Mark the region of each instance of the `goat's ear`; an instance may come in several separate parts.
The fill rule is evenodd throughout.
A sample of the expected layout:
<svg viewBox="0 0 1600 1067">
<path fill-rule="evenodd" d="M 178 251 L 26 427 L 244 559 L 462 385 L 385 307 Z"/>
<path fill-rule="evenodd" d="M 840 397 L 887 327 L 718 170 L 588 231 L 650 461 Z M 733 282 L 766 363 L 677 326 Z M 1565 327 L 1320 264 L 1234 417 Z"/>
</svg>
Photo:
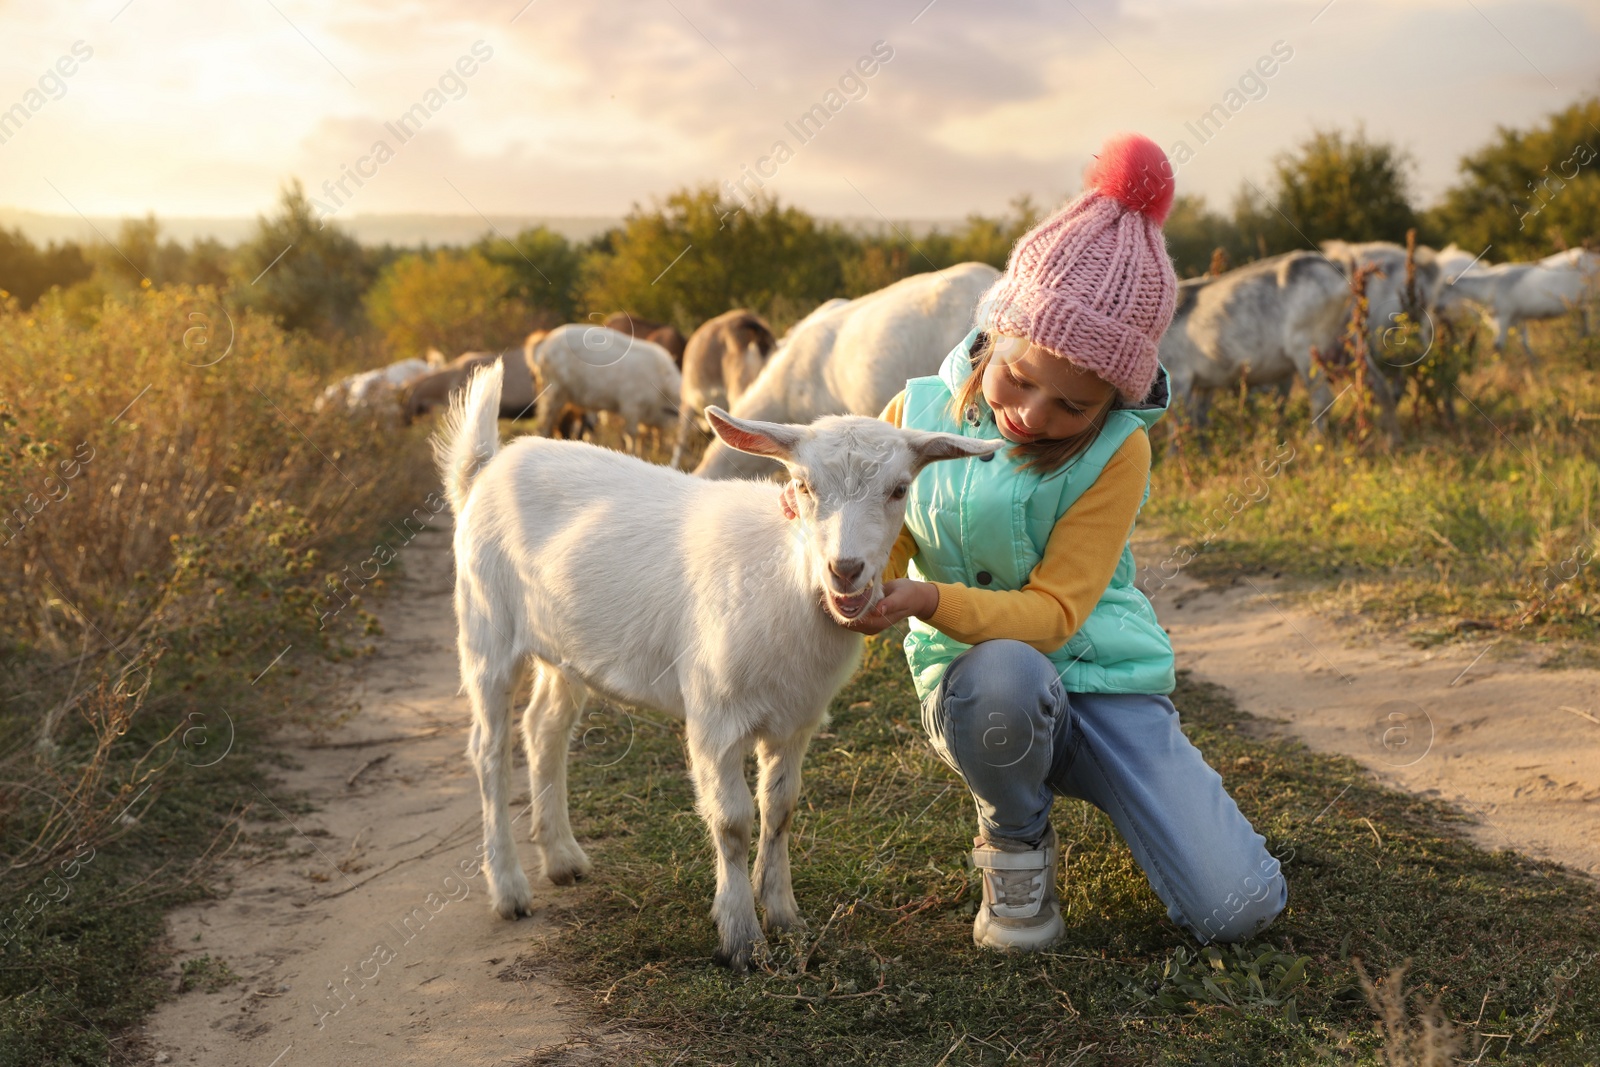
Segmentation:
<svg viewBox="0 0 1600 1067">
<path fill-rule="evenodd" d="M 705 408 L 707 419 L 716 435 L 729 446 L 743 452 L 785 460 L 791 458 L 794 450 L 806 432 L 806 428 L 801 426 L 737 418 L 715 405 Z"/>
<path fill-rule="evenodd" d="M 911 434 L 910 444 L 917 457 L 918 470 L 932 462 L 986 455 L 1000 450 L 1008 443 L 1004 440 L 971 438 L 951 433 L 916 431 Z"/>
</svg>

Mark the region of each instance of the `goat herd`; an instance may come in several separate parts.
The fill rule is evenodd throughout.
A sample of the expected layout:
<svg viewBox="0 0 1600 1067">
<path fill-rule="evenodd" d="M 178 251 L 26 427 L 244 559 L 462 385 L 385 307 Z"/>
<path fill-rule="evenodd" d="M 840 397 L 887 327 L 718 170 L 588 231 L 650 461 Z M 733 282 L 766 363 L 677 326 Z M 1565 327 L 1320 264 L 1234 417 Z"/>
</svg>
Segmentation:
<svg viewBox="0 0 1600 1067">
<path fill-rule="evenodd" d="M 1233 271 L 1182 281 L 1173 323 L 1160 344 L 1160 359 L 1170 372 L 1173 398 L 1185 401 L 1185 416 L 1203 426 L 1213 393 L 1246 383 L 1251 387 L 1273 387 L 1286 394 L 1297 378 L 1311 391 L 1315 424 L 1320 424 L 1332 402 L 1327 375 L 1313 375 L 1313 349 L 1326 355 L 1336 348 L 1351 316 L 1354 277 L 1365 276 L 1368 379 L 1391 437 L 1397 436 L 1395 412 L 1400 373 L 1419 356 L 1396 356 L 1392 346 L 1404 314 L 1414 323 L 1423 353 L 1432 346 L 1438 317 L 1477 312 L 1488 317 L 1498 351 L 1511 330 L 1518 329 L 1530 362 L 1534 362 L 1525 324 L 1528 320 L 1561 316 L 1575 310 L 1586 317 L 1600 277 L 1600 254 L 1577 248 L 1536 262 L 1487 265 L 1452 244 L 1439 253 L 1422 246 L 1411 252 L 1394 243 L 1327 241 L 1320 252 L 1297 251 L 1255 262 Z"/>
<path fill-rule="evenodd" d="M 529 765 L 533 843 L 548 881 L 568 885 L 591 869 L 568 821 L 566 774 L 569 735 L 590 696 L 663 711 L 685 720 L 689 769 L 715 851 L 717 961 L 742 971 L 768 935 L 802 923 L 790 881 L 788 842 L 805 751 L 831 699 L 860 662 L 862 637 L 846 626 L 882 597 L 880 575 L 903 523 L 905 489 L 926 464 L 993 452 L 1002 441 L 899 429 L 875 417 L 910 378 L 932 373 L 969 328 L 982 295 L 999 275 L 990 265 L 969 263 L 905 279 L 862 298 L 824 303 L 779 340 L 753 311 L 733 310 L 700 326 L 675 360 L 676 332 L 624 317 L 602 326 L 568 325 L 530 336 L 521 351 L 407 362 L 338 383 L 323 399 L 356 407 L 395 402 L 408 418 L 449 402 L 434 443 L 457 525 L 454 542 L 461 678 L 473 710 L 468 752 L 481 784 L 485 865 L 492 907 L 506 919 L 531 912 L 531 888 L 512 838 L 510 813 L 516 693 L 531 692 L 520 725 Z M 1403 306 L 1419 310 L 1424 330 L 1459 298 L 1479 302 L 1496 318 L 1498 336 L 1525 319 L 1565 311 L 1593 279 L 1597 258 L 1581 251 L 1547 263 L 1482 267 L 1455 252 L 1414 251 L 1407 286 L 1406 251 L 1394 245 L 1330 243 L 1319 253 L 1294 252 L 1181 284 L 1176 317 L 1160 348 L 1175 395 L 1202 417 L 1209 392 L 1247 382 L 1287 389 L 1297 377 L 1326 393 L 1325 375 L 1312 376 L 1310 349 L 1336 343 L 1349 316 L 1353 267 L 1377 262 L 1382 270 L 1368 287 L 1371 330 L 1380 334 Z M 677 433 L 672 465 L 557 438 L 566 412 L 611 411 L 638 427 Z M 796 497 L 801 523 L 783 518 L 777 483 L 758 477 L 786 464 L 813 489 Z M 714 436 L 692 478 L 675 468 L 698 418 Z M 533 409 L 541 431 L 501 447 L 497 420 Z M 760 837 L 752 839 L 754 804 L 742 768 L 752 749 L 758 757 Z"/>
<path fill-rule="evenodd" d="M 702 411 L 711 404 L 729 405 L 736 414 L 773 421 L 804 424 L 826 414 L 877 414 L 911 377 L 934 373 L 943 357 L 965 335 L 976 301 L 999 274 L 992 266 L 970 263 L 906 279 L 862 298 L 827 300 L 779 339 L 759 314 L 741 308 L 704 322 L 686 342 L 676 329 L 618 313 L 601 325 L 569 324 L 530 334 L 520 351 L 466 353 L 448 363 L 437 351 L 349 377 L 327 387 L 317 408 L 342 405 L 351 410 L 385 409 L 406 421 L 445 406 L 478 367 L 500 362 L 504 369 L 499 413 L 506 418 L 533 416 L 539 436 L 577 436 L 597 412 L 609 412 L 621 419 L 638 452 L 641 428 L 674 435 L 673 466 L 678 466 L 696 425 L 709 433 Z M 713 441 L 698 472 L 721 478 L 763 472 L 773 464 L 721 448 Z"/>
<path fill-rule="evenodd" d="M 709 433 L 704 407 L 718 403 L 743 417 L 802 424 L 826 414 L 876 415 L 910 377 L 931 374 L 968 329 L 978 299 L 998 273 L 987 265 L 969 263 L 908 278 L 864 297 L 826 301 L 779 339 L 753 310 L 732 310 L 703 323 L 687 341 L 676 328 L 617 313 L 600 325 L 571 324 L 529 335 L 520 352 L 468 352 L 447 363 L 437 350 L 330 384 L 317 405 L 388 409 L 407 421 L 443 407 L 477 367 L 503 361 L 502 418 L 534 417 L 541 436 L 579 437 L 601 411 L 621 419 L 637 452 L 640 426 L 673 437 L 672 465 L 679 466 L 696 427 Z M 1516 330 L 1532 365 L 1526 321 L 1585 311 L 1600 280 L 1600 254 L 1577 248 L 1530 263 L 1487 264 L 1452 245 L 1439 252 L 1421 246 L 1410 256 L 1396 243 L 1328 241 L 1319 252 L 1292 252 L 1181 282 L 1174 321 L 1161 342 L 1160 356 L 1185 417 L 1203 426 L 1214 393 L 1246 384 L 1287 394 L 1297 379 L 1310 391 L 1318 424 L 1332 402 L 1327 376 L 1314 374 L 1313 349 L 1327 354 L 1338 346 L 1352 312 L 1352 275 L 1367 266 L 1368 380 L 1386 424 L 1392 429 L 1401 363 L 1384 357 L 1403 311 L 1408 314 L 1426 351 L 1440 316 L 1477 312 L 1489 319 L 1497 351 Z M 755 475 L 775 470 L 770 462 L 725 448 L 713 439 L 696 472 L 713 478 Z"/>
</svg>

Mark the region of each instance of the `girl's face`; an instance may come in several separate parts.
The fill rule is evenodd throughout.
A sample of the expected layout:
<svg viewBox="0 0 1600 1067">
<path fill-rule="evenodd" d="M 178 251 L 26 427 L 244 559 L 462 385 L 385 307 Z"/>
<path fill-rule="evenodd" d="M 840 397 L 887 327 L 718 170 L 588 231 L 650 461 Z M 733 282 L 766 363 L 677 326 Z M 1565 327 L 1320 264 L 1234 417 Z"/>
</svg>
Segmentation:
<svg viewBox="0 0 1600 1067">
<path fill-rule="evenodd" d="M 995 414 L 997 426 L 1005 439 L 1020 444 L 1071 437 L 1091 427 L 1103 408 L 1114 400 L 1115 388 L 1092 373 L 1024 339 L 997 334 L 994 353 L 988 363 L 982 382 L 983 395 Z"/>
</svg>

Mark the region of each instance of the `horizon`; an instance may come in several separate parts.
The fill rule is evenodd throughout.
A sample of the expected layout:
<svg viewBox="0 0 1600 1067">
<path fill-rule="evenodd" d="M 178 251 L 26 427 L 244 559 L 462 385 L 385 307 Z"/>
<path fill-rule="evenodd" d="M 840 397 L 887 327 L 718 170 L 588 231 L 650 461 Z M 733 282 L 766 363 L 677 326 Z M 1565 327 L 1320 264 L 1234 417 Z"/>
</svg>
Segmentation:
<svg viewBox="0 0 1600 1067">
<path fill-rule="evenodd" d="M 469 245 L 487 237 L 510 237 L 527 228 L 540 225 L 579 244 L 625 223 L 626 216 L 505 214 L 483 215 L 418 212 L 390 213 L 363 213 L 329 218 L 327 223 L 345 232 L 364 245 Z M 86 216 L 32 212 L 0 205 L 0 229 L 16 229 L 36 245 L 69 241 L 86 244 L 112 239 L 119 224 L 151 217 L 122 215 Z M 275 212 L 278 203 L 252 215 L 220 216 L 154 216 L 162 238 L 188 246 L 201 239 L 213 238 L 230 247 L 252 238 L 259 218 Z M 888 222 L 868 216 L 813 216 L 821 221 L 838 224 L 853 232 L 882 234 L 896 228 L 915 239 L 934 229 L 953 230 L 966 222 L 966 216 L 935 219 L 898 219 Z"/>
</svg>

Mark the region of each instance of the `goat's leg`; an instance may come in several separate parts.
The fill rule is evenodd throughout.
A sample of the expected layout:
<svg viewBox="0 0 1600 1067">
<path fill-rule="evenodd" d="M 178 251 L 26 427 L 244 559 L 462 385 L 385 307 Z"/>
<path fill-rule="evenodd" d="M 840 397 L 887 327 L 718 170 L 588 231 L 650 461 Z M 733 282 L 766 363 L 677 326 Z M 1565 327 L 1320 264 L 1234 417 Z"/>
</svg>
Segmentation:
<svg viewBox="0 0 1600 1067">
<path fill-rule="evenodd" d="M 1177 453 L 1179 440 L 1184 435 L 1182 431 L 1192 428 L 1193 420 L 1191 407 L 1192 401 L 1192 385 L 1186 376 L 1169 373 L 1169 406 L 1174 414 L 1174 421 L 1166 442 L 1166 452 L 1169 457 Z"/>
<path fill-rule="evenodd" d="M 557 436 L 561 413 L 568 403 L 568 392 L 557 382 L 549 382 L 536 398 L 535 423 L 534 433 L 547 438 Z"/>
<path fill-rule="evenodd" d="M 806 728 L 779 742 L 764 736 L 757 741 L 761 830 L 754 866 L 754 890 L 762 905 L 766 933 L 776 934 L 792 928 L 804 928 L 792 889 L 789 855 L 789 833 L 800 790 L 802 761 L 812 733 Z"/>
<path fill-rule="evenodd" d="M 748 868 L 748 854 L 754 809 L 742 766 L 747 745 L 741 741 L 731 742 L 714 736 L 691 717 L 687 732 L 689 760 L 697 796 L 697 808 L 708 826 L 715 851 L 717 887 L 711 914 L 719 934 L 719 947 L 712 958 L 736 972 L 744 972 L 757 946 L 766 943 L 757 920 Z"/>
<path fill-rule="evenodd" d="M 1368 384 L 1379 406 L 1380 424 L 1390 447 L 1396 447 L 1401 443 L 1402 437 L 1398 421 L 1398 404 L 1396 391 L 1379 367 L 1379 361 L 1369 352 L 1367 358 Z"/>
<path fill-rule="evenodd" d="M 650 440 L 656 414 L 652 412 L 650 404 L 629 404 L 623 406 L 621 413 L 626 427 L 624 438 L 625 449 L 630 454 L 643 459 Z"/>
<path fill-rule="evenodd" d="M 1196 449 L 1200 454 L 1209 454 L 1209 444 L 1207 436 L 1211 407 L 1213 400 L 1212 391 L 1209 387 L 1195 386 L 1191 392 L 1190 424 Z"/>
<path fill-rule="evenodd" d="M 1311 418 L 1308 437 L 1319 438 L 1326 436 L 1332 406 L 1337 398 L 1333 393 L 1327 374 L 1319 372 L 1314 378 L 1305 375 L 1305 382 L 1310 400 Z"/>
<path fill-rule="evenodd" d="M 572 685 L 557 667 L 539 660 L 532 695 L 523 717 L 522 728 L 529 766 L 531 807 L 531 835 L 540 852 L 545 876 L 556 885 L 569 885 L 590 872 L 592 863 L 574 838 L 568 815 L 567 770 L 569 743 L 573 725 L 587 701 L 587 687 Z"/>
<path fill-rule="evenodd" d="M 1523 320 L 1517 328 L 1527 359 L 1530 371 L 1537 371 L 1539 367 L 1538 360 L 1529 342 L 1527 320 Z"/>
<path fill-rule="evenodd" d="M 1286 420 L 1288 404 L 1289 404 L 1294 383 L 1294 377 L 1288 377 L 1281 381 L 1275 388 L 1274 408 L 1275 428 L 1281 432 Z"/>
<path fill-rule="evenodd" d="M 502 918 L 513 919 L 532 912 L 532 893 L 513 841 L 508 805 L 512 770 L 511 701 L 519 673 L 511 662 L 495 662 L 503 650 L 497 649 L 486 655 L 463 655 L 463 679 L 473 712 L 467 751 L 479 779 L 484 825 L 484 869 L 487 876 L 491 905 Z"/>
<path fill-rule="evenodd" d="M 669 466 L 673 469 L 682 469 L 682 459 L 688 447 L 691 429 L 696 416 L 694 411 L 687 403 L 681 406 L 676 429 L 676 438 Z"/>
</svg>

